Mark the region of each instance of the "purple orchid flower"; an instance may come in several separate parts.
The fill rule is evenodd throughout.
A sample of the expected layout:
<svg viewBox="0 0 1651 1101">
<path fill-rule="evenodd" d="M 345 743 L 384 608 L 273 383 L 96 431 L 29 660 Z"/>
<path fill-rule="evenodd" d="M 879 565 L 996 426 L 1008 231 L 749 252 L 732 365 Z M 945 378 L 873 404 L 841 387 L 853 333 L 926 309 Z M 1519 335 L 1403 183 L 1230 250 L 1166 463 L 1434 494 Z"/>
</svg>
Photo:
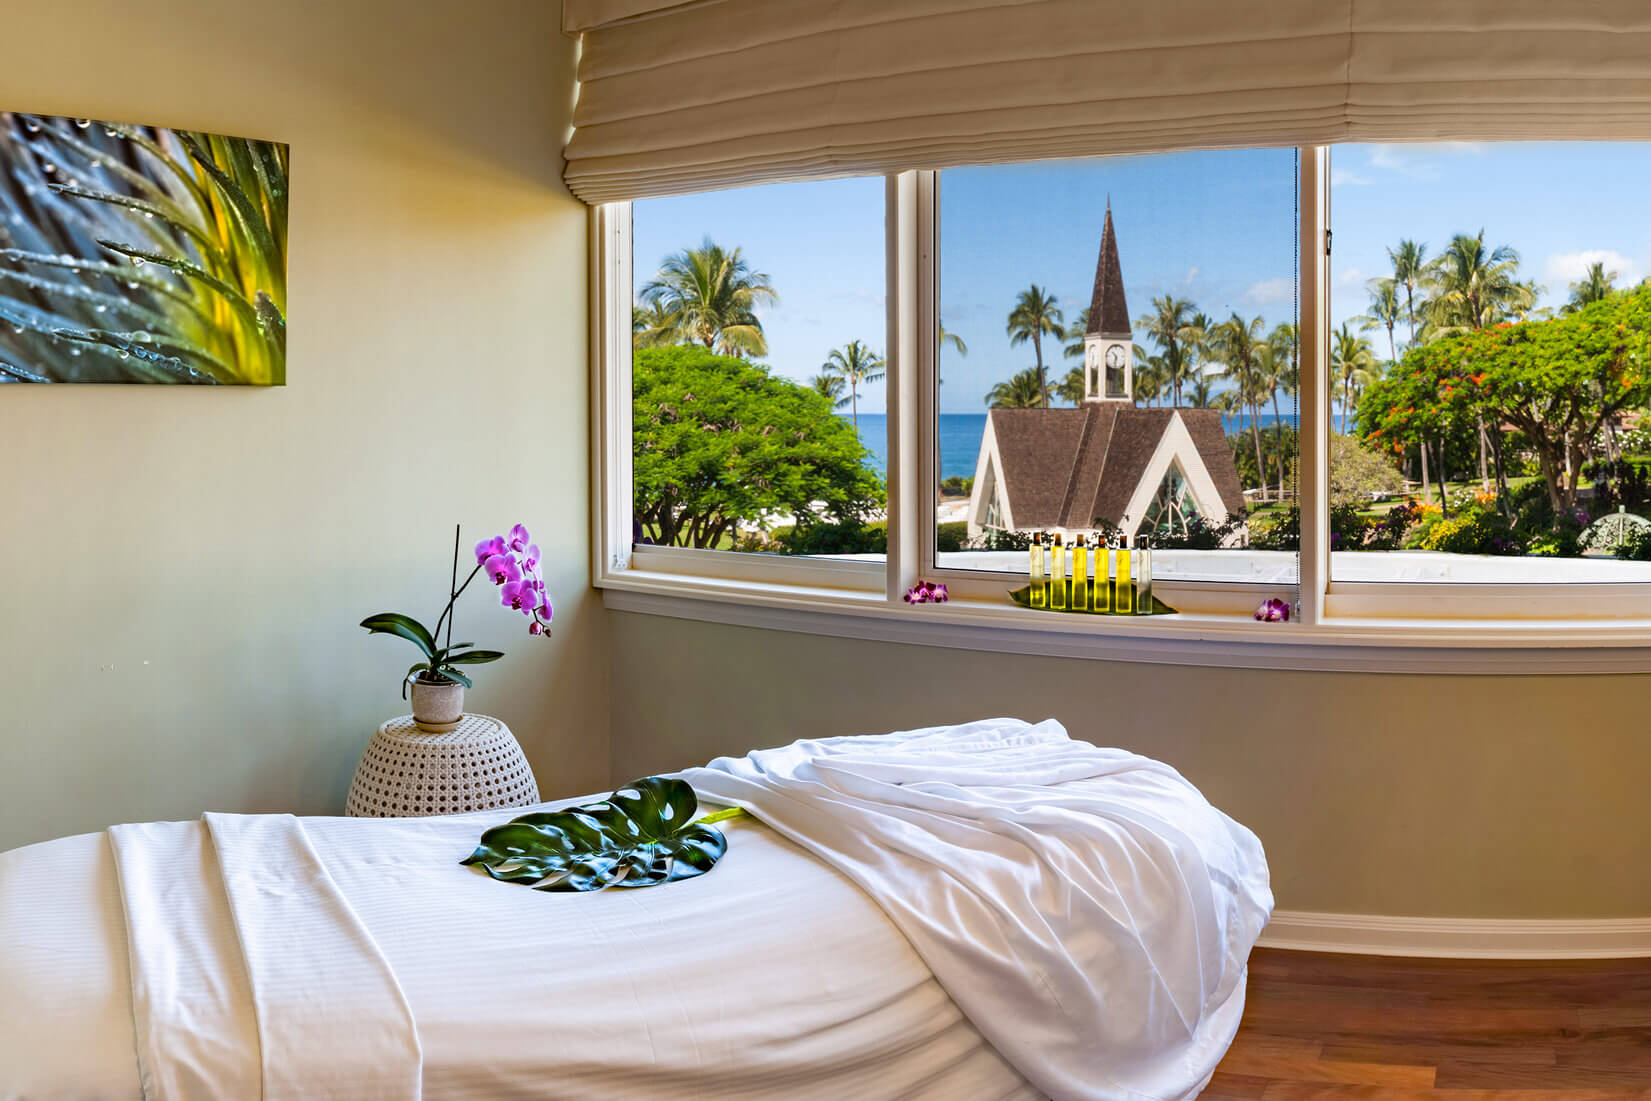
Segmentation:
<svg viewBox="0 0 1651 1101">
<path fill-rule="evenodd" d="M 511 530 L 508 545 L 513 552 L 521 553 L 531 545 L 531 538 L 527 529 L 522 524 L 515 524 Z"/>
<path fill-rule="evenodd" d="M 521 612 L 525 615 L 532 616 L 534 608 L 540 605 L 542 597 L 531 585 L 523 581 L 518 580 L 505 583 L 501 591 L 501 605 Z"/>
<path fill-rule="evenodd" d="M 497 536 L 477 543 L 475 549 L 476 560 L 479 565 L 485 563 L 489 558 L 507 553 L 508 549 L 506 542 L 502 536 Z"/>
<path fill-rule="evenodd" d="M 1291 612 L 1289 603 L 1284 600 L 1276 598 L 1269 598 L 1258 608 L 1254 615 L 1255 620 L 1263 622 L 1288 622 Z"/>
<path fill-rule="evenodd" d="M 508 553 L 492 555 L 483 563 L 485 571 L 492 582 L 496 585 L 522 581 L 522 573 L 514 556 Z"/>
<path fill-rule="evenodd" d="M 925 603 L 940 603 L 948 600 L 948 593 L 945 585 L 919 579 L 903 596 L 903 600 L 908 603 L 918 604 Z"/>
</svg>

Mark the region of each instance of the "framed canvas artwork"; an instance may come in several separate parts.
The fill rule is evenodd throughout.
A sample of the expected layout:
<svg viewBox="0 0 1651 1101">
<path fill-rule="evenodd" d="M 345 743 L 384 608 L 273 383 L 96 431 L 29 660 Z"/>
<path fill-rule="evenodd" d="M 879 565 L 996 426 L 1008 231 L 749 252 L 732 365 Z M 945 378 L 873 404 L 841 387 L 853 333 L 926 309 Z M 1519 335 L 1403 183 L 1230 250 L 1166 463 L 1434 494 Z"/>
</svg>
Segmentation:
<svg viewBox="0 0 1651 1101">
<path fill-rule="evenodd" d="M 0 112 L 0 383 L 140 383 L 271 386 L 285 383 L 288 145 L 184 130 Z"/>
</svg>

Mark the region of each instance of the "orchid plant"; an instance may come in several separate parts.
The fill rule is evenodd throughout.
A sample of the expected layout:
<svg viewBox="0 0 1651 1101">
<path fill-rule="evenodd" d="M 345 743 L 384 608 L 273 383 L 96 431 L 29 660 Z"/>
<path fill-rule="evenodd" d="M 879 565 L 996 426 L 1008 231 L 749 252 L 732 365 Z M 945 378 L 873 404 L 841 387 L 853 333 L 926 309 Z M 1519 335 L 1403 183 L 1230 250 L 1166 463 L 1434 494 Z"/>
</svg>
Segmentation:
<svg viewBox="0 0 1651 1101">
<path fill-rule="evenodd" d="M 397 613 L 381 613 L 364 619 L 360 625 L 371 633 L 393 634 L 414 643 L 426 659 L 411 666 L 402 680 L 405 699 L 407 683 L 415 678 L 428 683 L 456 683 L 470 688 L 473 681 L 456 667 L 489 663 L 504 657 L 503 651 L 474 649 L 472 642 L 452 643 L 455 603 L 479 574 L 484 574 L 500 590 L 501 604 L 528 617 L 530 636 L 549 636 L 553 612 L 540 570 L 541 552 L 524 526 L 517 523 L 507 535 L 497 535 L 474 546 L 476 564 L 462 584 L 457 580 L 461 531 L 456 526 L 450 597 L 432 631 L 411 617 Z M 446 641 L 440 641 L 445 626 Z"/>
</svg>

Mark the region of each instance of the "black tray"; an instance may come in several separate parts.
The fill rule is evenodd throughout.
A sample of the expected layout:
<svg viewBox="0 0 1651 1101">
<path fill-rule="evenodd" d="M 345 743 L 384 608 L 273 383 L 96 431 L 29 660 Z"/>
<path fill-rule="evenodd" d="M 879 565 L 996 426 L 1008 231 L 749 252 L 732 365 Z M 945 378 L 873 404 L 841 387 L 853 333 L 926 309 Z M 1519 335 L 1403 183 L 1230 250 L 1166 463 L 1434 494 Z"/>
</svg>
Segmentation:
<svg viewBox="0 0 1651 1101">
<path fill-rule="evenodd" d="M 1071 607 L 1069 598 L 1067 607 L 1032 606 L 1030 598 L 1032 588 L 1029 584 L 1011 591 L 1008 595 L 1013 602 L 1020 606 L 1034 611 L 1095 616 L 1105 616 L 1128 617 L 1143 615 L 1153 615 L 1176 614 L 1176 610 L 1163 602 L 1154 595 L 1152 612 L 1137 611 L 1128 613 L 1109 611 L 1098 612 L 1091 609 Z"/>
</svg>

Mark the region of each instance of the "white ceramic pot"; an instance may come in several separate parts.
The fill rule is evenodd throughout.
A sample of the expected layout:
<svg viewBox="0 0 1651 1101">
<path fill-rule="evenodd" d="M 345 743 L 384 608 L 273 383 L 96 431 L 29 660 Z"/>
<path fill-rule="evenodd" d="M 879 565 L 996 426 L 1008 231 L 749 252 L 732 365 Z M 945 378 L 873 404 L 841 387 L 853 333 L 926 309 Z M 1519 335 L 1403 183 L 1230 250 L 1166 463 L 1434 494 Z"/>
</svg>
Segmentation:
<svg viewBox="0 0 1651 1101">
<path fill-rule="evenodd" d="M 422 731 L 441 732 L 453 729 L 462 717 L 465 686 L 456 682 L 429 682 L 415 678 L 411 683 L 411 703 L 414 722 Z"/>
</svg>

